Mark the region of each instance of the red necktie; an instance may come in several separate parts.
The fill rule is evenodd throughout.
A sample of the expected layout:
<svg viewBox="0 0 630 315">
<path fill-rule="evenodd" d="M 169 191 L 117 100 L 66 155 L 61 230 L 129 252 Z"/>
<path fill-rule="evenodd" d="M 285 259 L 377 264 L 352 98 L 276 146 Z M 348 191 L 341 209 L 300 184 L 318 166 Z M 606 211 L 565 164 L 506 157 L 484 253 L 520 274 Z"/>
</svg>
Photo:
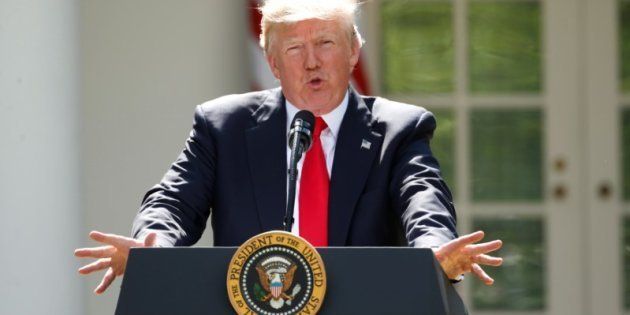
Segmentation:
<svg viewBox="0 0 630 315">
<path fill-rule="evenodd" d="M 329 186 L 329 178 L 326 161 L 320 139 L 320 133 L 328 127 L 321 117 L 316 117 L 312 146 L 305 156 L 302 168 L 302 172 L 300 181 L 299 204 L 299 225 L 300 235 L 310 242 L 314 246 L 328 246 L 328 208 Z"/>
</svg>

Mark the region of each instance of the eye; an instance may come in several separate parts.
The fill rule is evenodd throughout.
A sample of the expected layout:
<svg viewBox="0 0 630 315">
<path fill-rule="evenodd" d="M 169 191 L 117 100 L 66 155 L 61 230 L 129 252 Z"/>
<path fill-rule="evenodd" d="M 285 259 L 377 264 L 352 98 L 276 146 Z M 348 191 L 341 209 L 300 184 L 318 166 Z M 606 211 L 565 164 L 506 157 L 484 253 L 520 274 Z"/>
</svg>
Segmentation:
<svg viewBox="0 0 630 315">
<path fill-rule="evenodd" d="M 335 43 L 331 40 L 324 40 L 320 43 L 325 46 L 329 46 Z"/>
<path fill-rule="evenodd" d="M 286 53 L 291 53 L 289 54 L 296 53 L 300 50 L 302 46 L 300 45 L 292 45 L 286 48 Z"/>
</svg>

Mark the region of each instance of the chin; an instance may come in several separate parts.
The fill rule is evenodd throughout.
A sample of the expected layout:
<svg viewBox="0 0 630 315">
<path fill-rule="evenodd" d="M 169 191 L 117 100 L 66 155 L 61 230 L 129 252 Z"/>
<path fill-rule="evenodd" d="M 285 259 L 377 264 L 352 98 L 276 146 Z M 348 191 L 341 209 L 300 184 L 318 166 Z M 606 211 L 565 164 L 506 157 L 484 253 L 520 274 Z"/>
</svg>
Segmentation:
<svg viewBox="0 0 630 315">
<path fill-rule="evenodd" d="M 327 108 L 330 107 L 330 98 L 320 97 L 311 97 L 313 98 L 308 98 L 307 101 L 308 106 L 314 110 L 322 110 Z"/>
</svg>

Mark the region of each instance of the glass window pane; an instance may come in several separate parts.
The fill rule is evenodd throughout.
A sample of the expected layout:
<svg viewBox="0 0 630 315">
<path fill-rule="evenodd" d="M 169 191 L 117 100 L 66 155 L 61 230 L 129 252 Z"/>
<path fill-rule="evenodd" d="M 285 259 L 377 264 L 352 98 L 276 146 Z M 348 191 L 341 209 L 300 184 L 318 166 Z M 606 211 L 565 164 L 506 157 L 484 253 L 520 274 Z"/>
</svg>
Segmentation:
<svg viewBox="0 0 630 315">
<path fill-rule="evenodd" d="M 473 307 L 478 310 L 539 310 L 544 308 L 546 303 L 545 291 L 545 249 L 543 245 L 545 240 L 543 223 L 541 219 L 477 219 L 473 221 L 474 230 L 485 230 L 488 239 L 501 239 L 504 243 L 503 248 L 493 254 L 504 258 L 504 264 L 499 268 L 485 267 L 484 269 L 496 282 L 491 286 L 487 286 L 476 279 L 472 279 Z"/>
<path fill-rule="evenodd" d="M 621 51 L 620 50 L 621 80 L 621 89 L 626 92 L 630 92 L 630 1 L 621 1 L 619 6 L 620 22 L 621 27 L 619 36 L 620 36 L 619 46 Z"/>
<path fill-rule="evenodd" d="M 422 2 L 418 1 L 390 1 L 383 1 L 381 9 L 382 26 L 383 88 L 386 93 L 444 93 L 453 91 L 453 39 L 452 16 L 452 4 L 445 1 Z"/>
<path fill-rule="evenodd" d="M 437 128 L 431 141 L 431 148 L 433 155 L 439 160 L 442 175 L 452 192 L 455 185 L 454 181 L 455 177 L 454 171 L 455 155 L 454 149 L 455 143 L 455 123 L 453 111 L 449 109 L 432 110 L 432 111 L 437 121 Z"/>
<path fill-rule="evenodd" d="M 474 201 L 542 201 L 542 115 L 540 109 L 477 109 L 472 111 L 471 116 L 472 140 L 471 145 L 472 177 L 472 197 Z"/>
<path fill-rule="evenodd" d="M 624 200 L 630 201 L 630 108 L 622 109 L 622 137 L 621 135 L 622 143 L 622 156 L 623 180 L 623 192 Z"/>
<path fill-rule="evenodd" d="M 626 217 L 623 224 L 623 237 L 622 241 L 623 247 L 623 251 L 624 267 L 624 304 L 626 310 L 630 310 L 630 217 Z"/>
<path fill-rule="evenodd" d="M 471 2 L 469 19 L 470 27 L 470 88 L 472 92 L 480 93 L 495 92 L 538 92 L 541 88 L 541 49 L 540 4 L 536 2 L 503 1 L 499 2 L 488 1 L 478 2 Z"/>
</svg>

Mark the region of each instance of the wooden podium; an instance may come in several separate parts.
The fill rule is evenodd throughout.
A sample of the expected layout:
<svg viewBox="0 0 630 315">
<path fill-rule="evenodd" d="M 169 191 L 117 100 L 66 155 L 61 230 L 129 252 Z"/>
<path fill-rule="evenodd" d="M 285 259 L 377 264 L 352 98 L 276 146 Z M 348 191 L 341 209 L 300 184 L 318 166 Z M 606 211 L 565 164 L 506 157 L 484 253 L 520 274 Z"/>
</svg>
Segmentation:
<svg viewBox="0 0 630 315">
<path fill-rule="evenodd" d="M 323 304 L 319 314 L 413 314 L 417 315 L 468 314 L 464 304 L 450 282 L 443 273 L 431 250 L 400 247 L 371 247 L 367 248 L 337 247 L 317 248 L 324 261 L 328 284 Z M 196 248 L 177 247 L 173 248 L 135 248 L 131 250 L 116 310 L 116 315 L 165 314 L 235 314 L 228 299 L 226 285 L 227 267 L 236 247 Z"/>
</svg>

